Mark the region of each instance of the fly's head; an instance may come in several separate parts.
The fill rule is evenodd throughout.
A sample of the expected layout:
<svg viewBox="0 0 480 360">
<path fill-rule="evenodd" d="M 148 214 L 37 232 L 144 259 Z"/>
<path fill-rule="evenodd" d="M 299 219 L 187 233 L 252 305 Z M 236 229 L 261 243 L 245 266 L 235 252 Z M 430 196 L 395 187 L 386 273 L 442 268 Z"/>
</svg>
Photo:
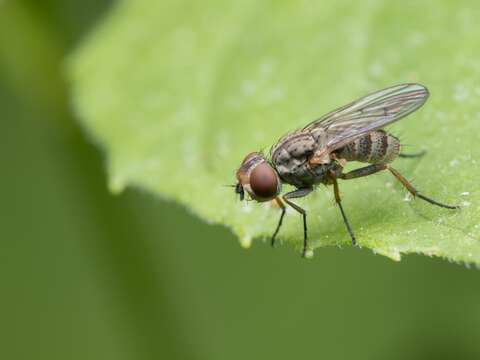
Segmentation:
<svg viewBox="0 0 480 360">
<path fill-rule="evenodd" d="M 240 195 L 240 199 L 243 200 L 246 192 L 252 199 L 261 202 L 272 200 L 281 192 L 281 181 L 275 169 L 269 164 L 261 153 L 257 152 L 254 152 L 247 155 L 243 161 L 239 169 L 237 170 L 236 175 L 238 181 L 235 187 L 235 192 Z"/>
</svg>

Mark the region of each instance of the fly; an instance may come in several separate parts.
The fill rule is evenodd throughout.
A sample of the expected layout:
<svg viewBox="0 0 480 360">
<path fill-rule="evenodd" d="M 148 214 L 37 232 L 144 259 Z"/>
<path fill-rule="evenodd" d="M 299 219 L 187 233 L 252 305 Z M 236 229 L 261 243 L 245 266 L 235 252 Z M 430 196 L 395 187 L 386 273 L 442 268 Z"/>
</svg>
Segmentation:
<svg viewBox="0 0 480 360">
<path fill-rule="evenodd" d="M 252 152 L 246 156 L 236 174 L 237 182 L 235 190 L 243 201 L 246 192 L 254 200 L 261 202 L 274 200 L 282 211 L 276 228 L 270 240 L 273 247 L 288 205 L 301 214 L 303 221 L 303 247 L 302 256 L 306 255 L 308 247 L 307 214 L 305 210 L 291 200 L 304 197 L 311 193 L 317 184 L 333 185 L 334 195 L 353 245 L 357 244 L 356 238 L 342 205 L 338 183 L 338 179 L 347 180 L 368 176 L 384 170 L 389 171 L 412 195 L 434 205 L 449 209 L 458 209 L 458 206 L 444 204 L 422 194 L 390 164 L 398 157 L 413 158 L 424 154 L 405 154 L 400 152 L 401 147 L 399 139 L 383 130 L 384 127 L 407 116 L 420 108 L 428 100 L 429 93 L 427 88 L 419 84 L 400 84 L 377 91 L 354 101 L 315 120 L 303 128 L 283 136 L 271 149 L 268 158 L 260 152 Z M 363 162 L 369 165 L 344 173 L 345 164 L 351 161 Z M 297 189 L 280 196 L 282 183 L 293 185 Z"/>
</svg>

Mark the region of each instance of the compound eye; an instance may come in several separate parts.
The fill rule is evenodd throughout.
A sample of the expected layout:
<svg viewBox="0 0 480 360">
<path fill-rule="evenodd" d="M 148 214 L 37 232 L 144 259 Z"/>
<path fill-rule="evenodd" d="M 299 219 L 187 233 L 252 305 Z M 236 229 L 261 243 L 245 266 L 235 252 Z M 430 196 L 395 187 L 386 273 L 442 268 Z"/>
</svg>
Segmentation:
<svg viewBox="0 0 480 360">
<path fill-rule="evenodd" d="M 256 166 L 253 170 L 250 175 L 250 186 L 254 194 L 258 197 L 262 199 L 266 199 L 273 198 L 277 194 L 278 188 L 278 180 L 277 175 L 270 165 L 264 162 Z"/>
</svg>

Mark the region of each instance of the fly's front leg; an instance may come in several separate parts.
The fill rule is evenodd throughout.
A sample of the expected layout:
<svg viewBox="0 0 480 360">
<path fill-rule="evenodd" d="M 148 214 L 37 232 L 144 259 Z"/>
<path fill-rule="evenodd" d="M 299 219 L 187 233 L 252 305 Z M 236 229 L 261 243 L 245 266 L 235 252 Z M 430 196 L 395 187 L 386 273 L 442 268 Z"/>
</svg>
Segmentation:
<svg viewBox="0 0 480 360">
<path fill-rule="evenodd" d="M 338 205 L 340 209 L 344 222 L 351 237 L 352 241 L 352 245 L 356 245 L 357 244 L 355 236 L 344 211 L 341 201 L 340 193 L 338 185 L 337 178 L 334 172 L 330 171 L 330 180 L 332 181 L 334 188 L 334 193 L 336 202 Z"/>
<path fill-rule="evenodd" d="M 306 218 L 306 211 L 302 208 L 288 199 L 299 198 L 304 197 L 314 190 L 311 188 L 301 188 L 286 194 L 282 197 L 284 202 L 290 206 L 302 215 L 303 219 L 304 238 L 302 256 L 305 258 L 308 245 L 307 223 Z"/>
<path fill-rule="evenodd" d="M 271 246 L 274 247 L 275 243 L 276 236 L 278 233 L 282 224 L 283 219 L 286 211 L 286 208 L 284 204 L 280 198 L 276 196 L 275 200 L 278 205 L 281 209 L 281 215 L 275 231 L 272 237 L 271 238 Z"/>
</svg>

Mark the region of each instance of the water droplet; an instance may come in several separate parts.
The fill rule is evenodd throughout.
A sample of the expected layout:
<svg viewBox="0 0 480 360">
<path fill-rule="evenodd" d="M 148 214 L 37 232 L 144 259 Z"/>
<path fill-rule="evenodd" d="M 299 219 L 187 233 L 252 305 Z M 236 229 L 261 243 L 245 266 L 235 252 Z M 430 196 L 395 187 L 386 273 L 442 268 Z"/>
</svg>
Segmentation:
<svg viewBox="0 0 480 360">
<path fill-rule="evenodd" d="M 454 88 L 454 100 L 458 102 L 464 102 L 469 96 L 469 90 L 462 84 L 456 84 Z"/>
<path fill-rule="evenodd" d="M 252 211 L 252 207 L 249 202 L 245 202 L 247 201 L 243 202 L 243 205 L 241 209 L 242 209 L 242 212 L 246 213 L 250 213 Z"/>
<path fill-rule="evenodd" d="M 245 95 L 252 95 L 256 92 L 257 88 L 257 84 L 254 82 L 250 80 L 245 80 L 242 84 L 242 90 Z"/>
<path fill-rule="evenodd" d="M 375 77 L 379 77 L 384 73 L 384 69 L 382 65 L 380 63 L 376 62 L 374 63 L 373 63 L 368 67 L 368 71 L 371 76 Z"/>
<path fill-rule="evenodd" d="M 307 250 L 306 250 L 305 254 L 305 258 L 309 259 L 313 258 L 314 254 L 314 251 L 310 249 L 309 249 Z"/>
<path fill-rule="evenodd" d="M 114 194 L 119 194 L 124 191 L 126 184 L 125 185 L 125 180 L 123 177 L 119 176 L 112 176 L 110 180 L 108 186 L 110 191 Z"/>
<path fill-rule="evenodd" d="M 454 159 L 450 161 L 449 164 L 451 167 L 454 167 L 458 165 L 459 164 L 459 160 L 458 159 Z"/>
<path fill-rule="evenodd" d="M 251 247 L 252 243 L 252 239 L 251 235 L 248 234 L 244 236 L 240 239 L 240 244 L 243 248 L 247 249 Z"/>
</svg>

